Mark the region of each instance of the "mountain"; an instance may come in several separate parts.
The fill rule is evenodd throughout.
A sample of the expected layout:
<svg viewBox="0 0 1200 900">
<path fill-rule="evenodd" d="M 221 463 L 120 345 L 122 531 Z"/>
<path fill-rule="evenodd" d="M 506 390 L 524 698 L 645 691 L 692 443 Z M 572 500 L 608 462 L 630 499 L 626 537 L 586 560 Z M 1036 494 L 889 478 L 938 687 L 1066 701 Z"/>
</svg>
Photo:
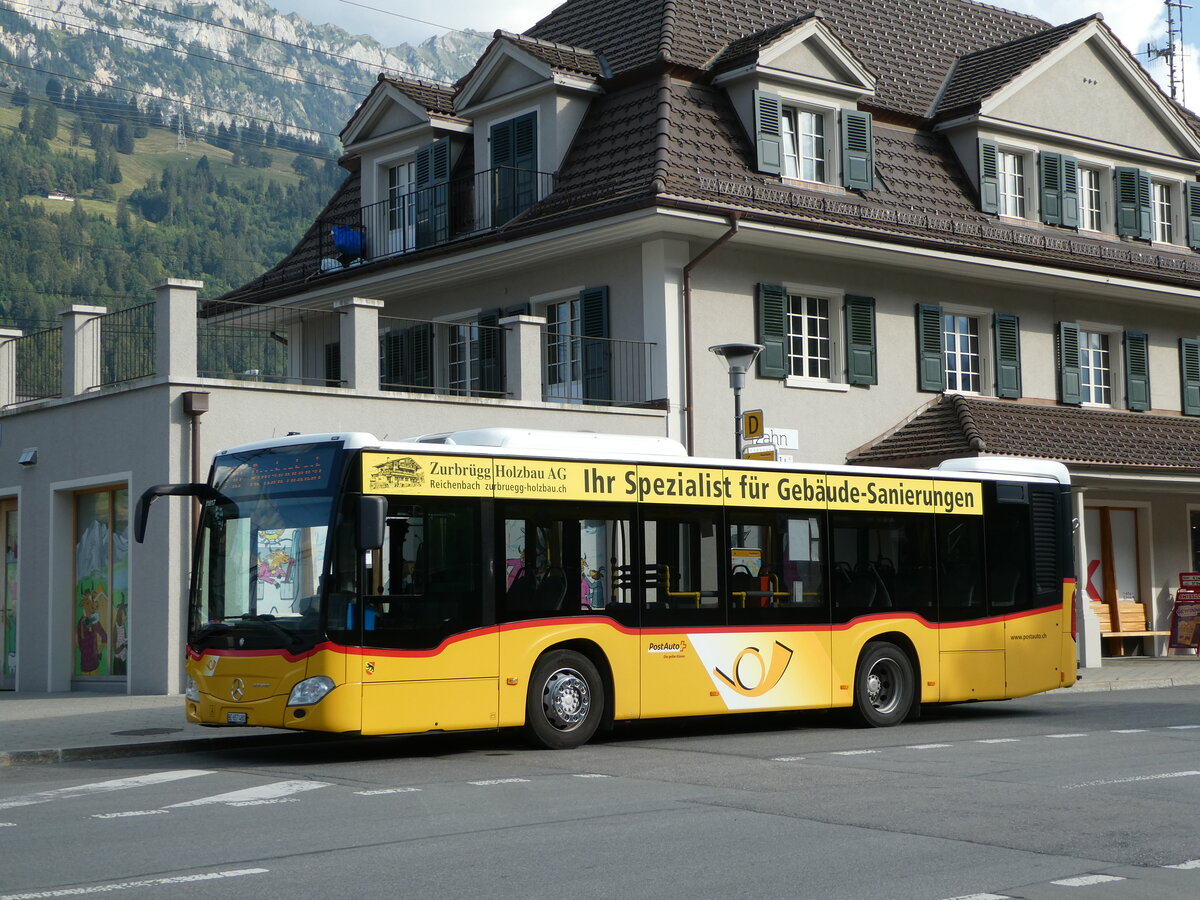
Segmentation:
<svg viewBox="0 0 1200 900">
<path fill-rule="evenodd" d="M 334 138 L 382 72 L 449 82 L 465 73 L 491 38 L 476 32 L 451 32 L 418 44 L 387 48 L 367 36 L 350 34 L 333 25 L 315 25 L 297 14 L 283 15 L 260 0 L 221 0 L 186 4 L 173 0 L 0 0 L 0 92 L 21 88 L 33 96 L 45 96 L 46 90 L 91 91 L 136 104 L 168 121 L 182 108 L 187 129 L 212 132 L 221 125 L 272 127 L 282 134 L 321 138 L 332 153 Z"/>
</svg>

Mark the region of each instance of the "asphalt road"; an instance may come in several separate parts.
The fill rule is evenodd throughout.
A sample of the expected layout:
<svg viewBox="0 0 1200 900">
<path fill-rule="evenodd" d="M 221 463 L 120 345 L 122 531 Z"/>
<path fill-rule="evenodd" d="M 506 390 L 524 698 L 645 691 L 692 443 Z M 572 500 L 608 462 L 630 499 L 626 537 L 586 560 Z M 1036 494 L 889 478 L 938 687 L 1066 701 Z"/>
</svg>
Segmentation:
<svg viewBox="0 0 1200 900">
<path fill-rule="evenodd" d="M 1029 898 L 1192 898 L 1200 895 L 1200 708 L 1194 686 L 1129 692 L 1039 696 L 1023 700 L 944 708 L 897 729 L 859 730 L 826 713 L 633 725 L 576 751 L 528 750 L 512 736 L 485 734 L 353 741 L 304 750 L 230 751 L 12 769 L 0 772 L 0 900 L 117 893 L 128 898 L 463 897 L 538 898 L 580 897 Z"/>
</svg>

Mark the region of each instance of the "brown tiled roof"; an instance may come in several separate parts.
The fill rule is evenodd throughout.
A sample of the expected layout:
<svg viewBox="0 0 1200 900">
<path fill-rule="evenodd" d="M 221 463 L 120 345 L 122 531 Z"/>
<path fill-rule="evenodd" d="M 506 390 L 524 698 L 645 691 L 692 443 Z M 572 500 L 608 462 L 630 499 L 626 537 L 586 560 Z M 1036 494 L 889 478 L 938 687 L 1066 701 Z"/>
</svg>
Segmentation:
<svg viewBox="0 0 1200 900">
<path fill-rule="evenodd" d="M 973 456 L 998 455 L 1051 459 L 1076 467 L 1152 470 L 1176 472 L 1200 472 L 1200 418 L 1007 401 L 943 394 L 890 433 L 851 453 L 847 460 L 853 464 L 931 466 L 944 459 Z"/>
<path fill-rule="evenodd" d="M 443 116 L 453 116 L 454 86 L 420 80 L 400 78 L 380 73 L 376 84 L 366 98 L 359 105 L 340 133 L 343 138 L 377 93 L 387 85 L 391 86 L 403 93 L 428 112 Z"/>
<path fill-rule="evenodd" d="M 1050 25 L 1039 19 L 967 0 L 706 0 L 569 0 L 526 32 L 532 36 L 592 49 L 606 56 L 616 74 L 665 61 L 701 69 L 729 44 L 819 10 L 830 31 L 879 79 L 873 103 L 880 108 L 921 117 L 928 111 L 952 64 L 963 55 L 1043 31 Z"/>
<path fill-rule="evenodd" d="M 592 51 L 501 30 L 497 30 L 494 38 L 507 40 L 525 52 L 547 64 L 556 71 L 576 73 L 596 77 L 607 74 L 607 66 L 603 59 Z"/>
<path fill-rule="evenodd" d="M 1085 26 L 1099 17 L 1095 15 L 964 56 L 954 65 L 934 111 L 934 117 L 942 117 L 974 107 L 1070 38 Z"/>
<path fill-rule="evenodd" d="M 757 60 L 760 51 L 801 24 L 814 18 L 817 14 L 809 13 L 777 24 L 747 36 L 735 40 L 726 45 L 707 68 L 714 73 L 746 65 Z"/>
</svg>

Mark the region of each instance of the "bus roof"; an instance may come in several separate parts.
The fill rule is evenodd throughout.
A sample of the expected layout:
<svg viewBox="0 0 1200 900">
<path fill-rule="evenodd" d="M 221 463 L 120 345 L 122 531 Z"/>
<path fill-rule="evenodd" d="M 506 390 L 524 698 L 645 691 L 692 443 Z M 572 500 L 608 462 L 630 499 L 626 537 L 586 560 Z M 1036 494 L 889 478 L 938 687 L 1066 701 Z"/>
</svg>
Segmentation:
<svg viewBox="0 0 1200 900">
<path fill-rule="evenodd" d="M 331 441 L 342 442 L 347 449 L 371 449 L 414 452 L 438 448 L 475 455 L 483 455 L 499 449 L 517 456 L 657 462 L 675 461 L 704 466 L 722 466 L 727 468 L 816 470 L 851 475 L 873 473 L 896 475 L 994 480 L 1009 479 L 1070 484 L 1069 470 L 1061 463 L 1042 459 L 1000 456 L 990 456 L 949 459 L 932 469 L 911 469 L 797 462 L 788 463 L 720 458 L 689 457 L 683 445 L 675 440 L 656 436 L 509 428 L 498 427 L 419 435 L 398 440 L 381 440 L 371 433 L 355 432 L 289 435 L 223 449 L 217 453 L 244 452 L 273 447 L 316 444 Z"/>
</svg>

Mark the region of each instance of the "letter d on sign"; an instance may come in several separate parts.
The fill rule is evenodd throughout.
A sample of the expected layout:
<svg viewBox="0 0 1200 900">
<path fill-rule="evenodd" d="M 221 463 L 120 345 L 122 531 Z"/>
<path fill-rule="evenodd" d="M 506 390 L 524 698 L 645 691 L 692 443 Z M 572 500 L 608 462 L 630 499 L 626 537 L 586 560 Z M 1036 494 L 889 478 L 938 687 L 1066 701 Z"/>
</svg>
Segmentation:
<svg viewBox="0 0 1200 900">
<path fill-rule="evenodd" d="M 743 414 L 742 421 L 742 431 L 744 439 L 750 441 L 761 439 L 764 435 L 764 424 L 763 411 L 761 409 L 747 411 Z"/>
</svg>

